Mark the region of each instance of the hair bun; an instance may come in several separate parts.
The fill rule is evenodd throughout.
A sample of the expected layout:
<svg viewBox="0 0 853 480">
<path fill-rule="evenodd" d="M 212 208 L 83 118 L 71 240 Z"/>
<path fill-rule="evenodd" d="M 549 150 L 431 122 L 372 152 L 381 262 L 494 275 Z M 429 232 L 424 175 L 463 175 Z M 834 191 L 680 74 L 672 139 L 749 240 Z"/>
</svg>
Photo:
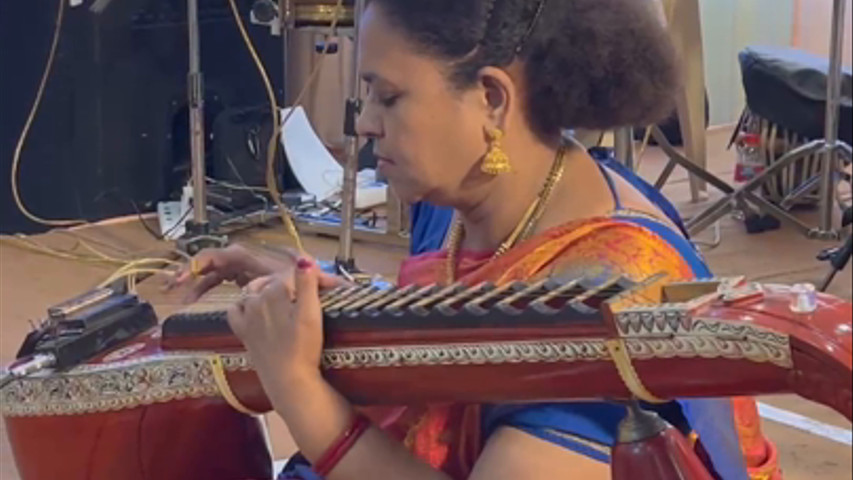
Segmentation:
<svg viewBox="0 0 853 480">
<path fill-rule="evenodd" d="M 636 126 L 653 124 L 670 115 L 674 107 L 674 93 L 679 85 L 676 55 L 665 30 L 646 2 L 631 0 L 573 0 L 548 3 L 542 22 L 529 42 L 525 57 L 530 121 L 538 131 L 552 135 L 564 128 L 609 129 L 624 126 Z"/>
<path fill-rule="evenodd" d="M 532 128 L 545 142 L 557 138 L 562 130 L 572 128 L 602 129 L 653 124 L 671 114 L 678 81 L 675 52 L 664 28 L 647 0 L 552 0 L 544 2 L 536 0 L 369 0 L 379 5 L 421 51 L 448 61 L 453 65 L 448 77 L 454 86 L 462 89 L 472 86 L 482 68 L 488 66 L 505 67 L 519 57 L 518 43 L 523 39 L 524 47 L 519 54 L 525 63 L 527 91 L 527 115 Z"/>
</svg>

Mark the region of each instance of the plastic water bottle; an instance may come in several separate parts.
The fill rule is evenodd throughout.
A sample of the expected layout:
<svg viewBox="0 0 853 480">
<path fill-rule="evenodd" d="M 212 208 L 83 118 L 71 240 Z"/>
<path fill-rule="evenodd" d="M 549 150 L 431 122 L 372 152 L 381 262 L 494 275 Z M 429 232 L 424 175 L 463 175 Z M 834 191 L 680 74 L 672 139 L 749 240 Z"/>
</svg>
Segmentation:
<svg viewBox="0 0 853 480">
<path fill-rule="evenodd" d="M 736 142 L 737 150 L 737 159 L 735 171 L 735 181 L 740 183 L 747 182 L 751 180 L 762 173 L 766 166 L 761 153 L 761 137 L 756 133 L 745 132 L 740 134 Z"/>
</svg>

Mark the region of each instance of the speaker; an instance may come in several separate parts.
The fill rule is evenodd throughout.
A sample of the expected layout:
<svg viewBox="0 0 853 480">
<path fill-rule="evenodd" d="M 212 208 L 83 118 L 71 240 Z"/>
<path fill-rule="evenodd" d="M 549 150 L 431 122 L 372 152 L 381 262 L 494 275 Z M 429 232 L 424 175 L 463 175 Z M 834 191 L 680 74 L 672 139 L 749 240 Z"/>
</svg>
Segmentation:
<svg viewBox="0 0 853 480">
<path fill-rule="evenodd" d="M 190 173 L 189 121 L 187 97 L 188 48 L 186 0 L 129 0 L 98 2 L 103 8 L 98 14 L 91 10 L 94 1 L 84 0 L 83 5 L 67 8 L 53 71 L 21 158 L 20 189 L 25 203 L 33 213 L 49 218 L 80 218 L 92 221 L 135 212 L 134 203 L 144 210 L 153 210 L 155 202 L 177 196 Z M 46 60 L 58 3 L 54 2 L 0 2 L 0 111 L 3 116 L 0 134 L 0 166 L 8 173 L 14 147 L 30 108 Z M 201 63 L 205 81 L 206 164 L 212 169 L 214 119 L 224 110 L 264 103 L 267 97 L 256 68 L 242 40 L 226 0 L 199 0 Z M 270 36 L 268 28 L 249 25 L 249 4 L 237 1 L 241 14 L 280 99 L 282 95 L 282 38 Z M 33 232 L 42 228 L 19 215 L 8 189 L 8 174 L 3 174 L 0 229 L 4 232 Z"/>
<path fill-rule="evenodd" d="M 252 107 L 226 108 L 216 118 L 213 129 L 213 154 L 210 174 L 213 178 L 213 189 L 218 197 L 225 201 L 217 202 L 217 198 L 211 198 L 211 203 L 222 209 L 239 209 L 249 207 L 259 202 L 263 204 L 268 202 L 267 181 L 267 169 L 269 144 L 273 131 L 272 117 L 268 104 Z M 281 192 L 301 190 L 300 184 L 286 160 L 283 148 L 278 148 L 274 162 L 275 170 L 281 174 L 278 180 L 278 187 Z"/>
</svg>

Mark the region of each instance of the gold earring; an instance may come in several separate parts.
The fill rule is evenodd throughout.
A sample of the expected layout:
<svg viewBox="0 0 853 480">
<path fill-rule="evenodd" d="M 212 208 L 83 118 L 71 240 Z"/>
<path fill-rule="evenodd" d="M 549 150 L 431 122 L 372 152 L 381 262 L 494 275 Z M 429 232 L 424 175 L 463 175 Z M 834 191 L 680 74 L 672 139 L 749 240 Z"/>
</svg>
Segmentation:
<svg viewBox="0 0 853 480">
<path fill-rule="evenodd" d="M 492 175 L 497 175 L 510 172 L 512 170 L 508 155 L 504 151 L 501 144 L 504 134 L 500 129 L 493 129 L 486 132 L 489 139 L 489 150 L 485 157 L 481 168 L 483 172 Z"/>
</svg>

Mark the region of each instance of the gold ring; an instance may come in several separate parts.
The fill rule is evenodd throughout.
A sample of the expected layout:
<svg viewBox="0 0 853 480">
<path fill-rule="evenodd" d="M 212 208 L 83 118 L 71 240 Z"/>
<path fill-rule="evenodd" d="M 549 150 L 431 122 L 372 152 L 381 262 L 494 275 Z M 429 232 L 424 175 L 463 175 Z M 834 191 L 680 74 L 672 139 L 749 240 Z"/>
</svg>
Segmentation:
<svg viewBox="0 0 853 480">
<path fill-rule="evenodd" d="M 192 277 L 196 278 L 200 276 L 200 272 L 201 268 L 199 266 L 197 259 L 194 258 L 190 260 L 190 272 Z"/>
</svg>

